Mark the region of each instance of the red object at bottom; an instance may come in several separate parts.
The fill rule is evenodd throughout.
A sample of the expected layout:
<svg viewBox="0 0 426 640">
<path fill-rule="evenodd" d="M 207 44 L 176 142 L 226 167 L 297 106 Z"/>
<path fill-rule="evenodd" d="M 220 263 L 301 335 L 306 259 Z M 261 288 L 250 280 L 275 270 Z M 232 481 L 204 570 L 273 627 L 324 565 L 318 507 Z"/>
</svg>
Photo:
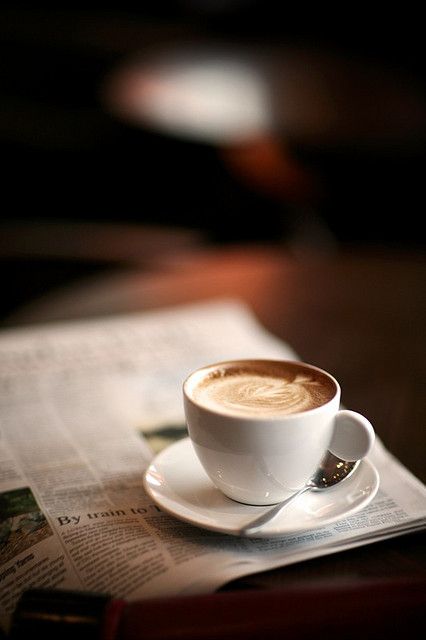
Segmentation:
<svg viewBox="0 0 426 640">
<path fill-rule="evenodd" d="M 67 640 L 267 640 L 282 638 L 301 640 L 319 638 L 341 638 L 347 640 L 366 638 L 382 639 L 405 638 L 418 631 L 424 623 L 426 607 L 426 577 L 385 582 L 371 581 L 351 583 L 317 583 L 306 586 L 297 585 L 278 590 L 252 590 L 223 592 L 207 595 L 163 598 L 128 602 L 111 598 L 107 595 L 70 591 L 34 589 L 24 593 L 16 609 L 10 635 L 11 640 L 26 640 L 30 637 Z"/>
<path fill-rule="evenodd" d="M 407 637 L 410 632 L 416 631 L 424 625 L 426 606 L 426 578 L 421 580 L 401 580 L 393 582 L 367 582 L 361 585 L 335 584 L 331 586 L 294 587 L 283 590 L 227 592 L 198 596 L 139 601 L 127 604 L 123 609 L 115 640 L 217 640 L 228 639 L 238 640 L 292 638 L 313 640 L 320 633 L 322 637 L 340 637 L 348 639 L 364 637 L 381 638 Z M 105 636 L 105 640 L 110 640 L 110 636 Z"/>
</svg>

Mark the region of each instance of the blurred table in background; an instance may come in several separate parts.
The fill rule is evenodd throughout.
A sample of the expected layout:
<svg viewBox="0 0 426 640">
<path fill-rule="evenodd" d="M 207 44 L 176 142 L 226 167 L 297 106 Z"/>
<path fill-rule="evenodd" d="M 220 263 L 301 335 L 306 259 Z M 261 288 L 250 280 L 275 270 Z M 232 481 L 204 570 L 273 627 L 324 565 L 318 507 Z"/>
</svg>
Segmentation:
<svg viewBox="0 0 426 640">
<path fill-rule="evenodd" d="M 219 241 L 278 240 L 291 235 L 298 224 L 320 220 L 339 241 L 416 246 L 423 242 L 418 212 L 425 204 L 423 181 L 425 122 L 423 34 L 413 11 L 387 11 L 385 27 L 382 12 L 352 12 L 351 20 L 337 21 L 323 9 L 287 7 L 285 20 L 278 14 L 279 5 L 240 0 L 216 3 L 177 0 L 161 8 L 150 2 L 135 7 L 125 3 L 107 8 L 29 9 L 7 7 L 0 9 L 0 50 L 4 66 L 0 94 L 0 142 L 4 156 L 2 220 L 33 220 L 38 216 L 51 221 L 103 221 L 202 227 Z"/>
</svg>

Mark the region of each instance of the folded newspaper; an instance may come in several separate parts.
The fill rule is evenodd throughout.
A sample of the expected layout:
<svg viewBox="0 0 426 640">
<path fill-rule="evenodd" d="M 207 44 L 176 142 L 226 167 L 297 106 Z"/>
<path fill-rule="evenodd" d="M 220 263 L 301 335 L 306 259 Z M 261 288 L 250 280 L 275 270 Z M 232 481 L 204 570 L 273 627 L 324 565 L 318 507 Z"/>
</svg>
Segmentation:
<svg viewBox="0 0 426 640">
<path fill-rule="evenodd" d="M 370 459 L 380 474 L 380 488 L 370 504 L 357 513 L 328 525 L 271 539 L 245 539 L 206 530 L 180 521 L 162 511 L 143 490 L 143 474 L 156 452 L 186 434 L 181 397 L 181 383 L 191 370 L 207 363 L 232 358 L 298 358 L 291 348 L 266 332 L 242 303 L 232 300 L 221 300 L 157 311 L 1 331 L 0 342 L 0 624 L 7 630 L 18 598 L 26 588 L 41 587 L 89 590 L 131 600 L 159 596 L 208 592 L 237 577 L 331 553 L 424 528 L 426 524 L 426 488 L 377 441 Z"/>
</svg>

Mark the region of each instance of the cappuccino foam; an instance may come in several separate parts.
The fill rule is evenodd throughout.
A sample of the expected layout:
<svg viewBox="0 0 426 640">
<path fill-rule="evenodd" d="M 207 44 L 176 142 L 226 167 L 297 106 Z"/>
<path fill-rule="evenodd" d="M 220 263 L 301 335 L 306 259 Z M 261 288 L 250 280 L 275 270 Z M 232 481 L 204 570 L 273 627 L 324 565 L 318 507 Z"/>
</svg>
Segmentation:
<svg viewBox="0 0 426 640">
<path fill-rule="evenodd" d="M 319 407 L 332 399 L 336 392 L 336 387 L 329 377 L 318 370 L 294 362 L 248 361 L 246 363 L 238 362 L 219 365 L 207 373 L 193 389 L 193 399 L 210 410 L 235 414 L 247 417 L 267 417 L 298 413 Z"/>
</svg>

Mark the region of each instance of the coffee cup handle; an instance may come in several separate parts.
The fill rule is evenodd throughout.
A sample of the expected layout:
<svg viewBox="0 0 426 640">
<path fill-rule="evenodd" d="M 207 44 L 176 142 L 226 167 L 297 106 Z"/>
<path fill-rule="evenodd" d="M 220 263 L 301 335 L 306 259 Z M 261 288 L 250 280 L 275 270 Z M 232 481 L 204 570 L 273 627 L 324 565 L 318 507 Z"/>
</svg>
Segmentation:
<svg viewBox="0 0 426 640">
<path fill-rule="evenodd" d="M 335 425 L 332 440 L 329 449 L 331 453 L 344 460 L 349 461 L 353 461 L 358 460 L 366 456 L 370 451 L 374 443 L 375 433 L 371 423 L 363 416 L 356 412 L 348 410 L 339 410 L 335 417 Z"/>
</svg>

